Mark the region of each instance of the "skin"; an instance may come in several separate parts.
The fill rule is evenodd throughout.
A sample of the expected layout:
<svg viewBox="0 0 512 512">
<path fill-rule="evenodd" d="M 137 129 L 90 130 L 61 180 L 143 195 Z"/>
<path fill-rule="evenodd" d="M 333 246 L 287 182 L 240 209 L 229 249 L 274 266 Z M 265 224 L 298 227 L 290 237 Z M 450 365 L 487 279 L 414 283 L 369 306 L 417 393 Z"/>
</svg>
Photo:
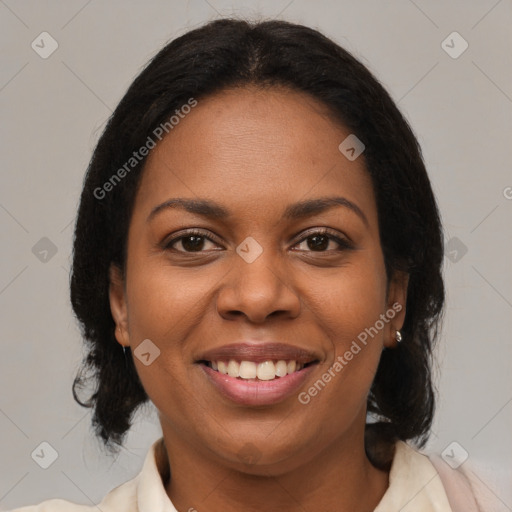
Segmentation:
<svg viewBox="0 0 512 512">
<path fill-rule="evenodd" d="M 364 435 L 367 397 L 383 348 L 396 348 L 394 333 L 403 326 L 408 276 L 396 273 L 387 281 L 379 234 L 375 198 L 363 156 L 349 162 L 337 147 L 351 132 L 331 117 L 324 106 L 307 95 L 282 88 L 260 89 L 252 87 L 225 91 L 201 100 L 149 155 L 137 194 L 129 230 L 125 279 L 114 266 L 111 270 L 110 298 L 118 342 L 134 350 L 146 338 L 160 348 L 160 356 L 147 366 L 133 358 L 144 388 L 158 410 L 173 479 L 165 483 L 167 493 L 178 510 L 239 511 L 372 511 L 388 488 L 388 474 L 375 468 L 365 456 Z M 398 301 L 404 308 L 305 406 L 294 396 L 272 406 L 246 407 L 226 400 L 208 381 L 194 360 L 205 350 L 246 339 L 275 340 L 314 350 L 321 358 L 301 392 L 310 388 L 360 334 Z M 367 221 L 343 205 L 299 219 L 282 219 L 282 212 L 293 202 L 339 195 L 359 206 Z M 233 212 L 227 219 L 208 218 L 176 208 L 166 208 L 147 221 L 154 206 L 175 198 L 211 199 Z M 311 228 L 327 228 L 353 246 L 347 250 L 328 237 L 320 250 L 307 243 Z M 235 250 L 247 236 L 253 237 L 264 251 L 253 263 L 246 263 Z M 164 249 L 172 234 L 186 236 L 183 229 L 200 228 L 208 238 L 197 250 L 183 239 Z M 249 444 L 257 455 L 251 464 L 242 461 L 238 455 Z"/>
</svg>

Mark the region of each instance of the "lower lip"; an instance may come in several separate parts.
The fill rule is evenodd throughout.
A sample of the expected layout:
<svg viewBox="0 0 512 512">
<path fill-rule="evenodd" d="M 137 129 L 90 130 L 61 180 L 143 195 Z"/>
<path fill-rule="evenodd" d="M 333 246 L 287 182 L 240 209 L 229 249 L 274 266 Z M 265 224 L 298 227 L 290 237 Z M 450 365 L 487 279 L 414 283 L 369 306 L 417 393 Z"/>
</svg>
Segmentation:
<svg viewBox="0 0 512 512">
<path fill-rule="evenodd" d="M 231 377 L 214 370 L 204 364 L 199 364 L 202 370 L 213 385 L 226 397 L 232 401 L 242 405 L 254 406 L 269 405 L 275 404 L 283 401 L 298 391 L 314 368 L 315 363 L 291 374 L 268 381 L 250 381 Z"/>
</svg>

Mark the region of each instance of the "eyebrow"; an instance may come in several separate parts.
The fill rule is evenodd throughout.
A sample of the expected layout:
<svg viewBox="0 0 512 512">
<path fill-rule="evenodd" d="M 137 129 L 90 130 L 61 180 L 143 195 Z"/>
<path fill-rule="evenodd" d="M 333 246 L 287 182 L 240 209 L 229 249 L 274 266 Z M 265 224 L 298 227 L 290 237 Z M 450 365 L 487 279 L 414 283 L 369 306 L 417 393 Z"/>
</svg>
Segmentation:
<svg viewBox="0 0 512 512">
<path fill-rule="evenodd" d="M 362 210 L 353 202 L 343 197 L 336 196 L 306 200 L 289 205 L 285 210 L 282 217 L 290 220 L 299 219 L 321 213 L 336 206 L 342 206 L 347 208 L 359 216 L 366 226 L 369 226 L 368 219 Z M 147 222 L 151 221 L 155 216 L 161 212 L 170 208 L 175 208 L 182 209 L 190 213 L 195 214 L 214 219 L 225 219 L 231 216 L 230 211 L 221 205 L 210 200 L 204 199 L 172 198 L 162 203 L 153 208 L 148 217 Z"/>
</svg>

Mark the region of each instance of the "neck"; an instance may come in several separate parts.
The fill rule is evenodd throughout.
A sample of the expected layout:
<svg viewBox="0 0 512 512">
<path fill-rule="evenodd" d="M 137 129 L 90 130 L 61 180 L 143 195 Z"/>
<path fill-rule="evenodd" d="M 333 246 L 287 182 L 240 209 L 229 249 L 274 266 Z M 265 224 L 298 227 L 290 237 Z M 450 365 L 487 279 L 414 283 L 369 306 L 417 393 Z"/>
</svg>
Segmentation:
<svg viewBox="0 0 512 512">
<path fill-rule="evenodd" d="M 341 512 L 352 512 L 374 510 L 388 487 L 388 473 L 377 469 L 367 459 L 364 448 L 364 439 L 338 439 L 313 458 L 300 465 L 284 471 L 271 466 L 259 467 L 258 474 L 239 471 L 220 461 L 196 452 L 181 439 L 177 440 L 171 432 L 164 432 L 164 438 L 157 461 L 167 493 L 178 511 L 188 511 L 231 512 L 243 510 L 249 512 L 265 510 L 284 512 L 300 510 L 325 510 Z M 169 479 L 169 459 L 173 477 Z"/>
</svg>

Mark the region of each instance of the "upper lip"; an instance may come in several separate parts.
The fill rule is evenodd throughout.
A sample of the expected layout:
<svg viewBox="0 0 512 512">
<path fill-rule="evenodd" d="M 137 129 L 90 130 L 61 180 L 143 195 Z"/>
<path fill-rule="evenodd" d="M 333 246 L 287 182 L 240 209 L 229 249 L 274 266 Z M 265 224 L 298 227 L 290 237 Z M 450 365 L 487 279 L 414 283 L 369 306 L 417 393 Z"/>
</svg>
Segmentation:
<svg viewBox="0 0 512 512">
<path fill-rule="evenodd" d="M 295 360 L 296 362 L 305 364 L 315 361 L 319 359 L 318 355 L 309 350 L 297 346 L 274 342 L 256 343 L 245 342 L 241 343 L 231 344 L 211 349 L 203 353 L 198 357 L 197 362 L 202 361 L 219 361 L 221 360 L 250 361 L 258 363 L 271 360 L 275 361 L 284 360 L 288 361 Z"/>
</svg>

